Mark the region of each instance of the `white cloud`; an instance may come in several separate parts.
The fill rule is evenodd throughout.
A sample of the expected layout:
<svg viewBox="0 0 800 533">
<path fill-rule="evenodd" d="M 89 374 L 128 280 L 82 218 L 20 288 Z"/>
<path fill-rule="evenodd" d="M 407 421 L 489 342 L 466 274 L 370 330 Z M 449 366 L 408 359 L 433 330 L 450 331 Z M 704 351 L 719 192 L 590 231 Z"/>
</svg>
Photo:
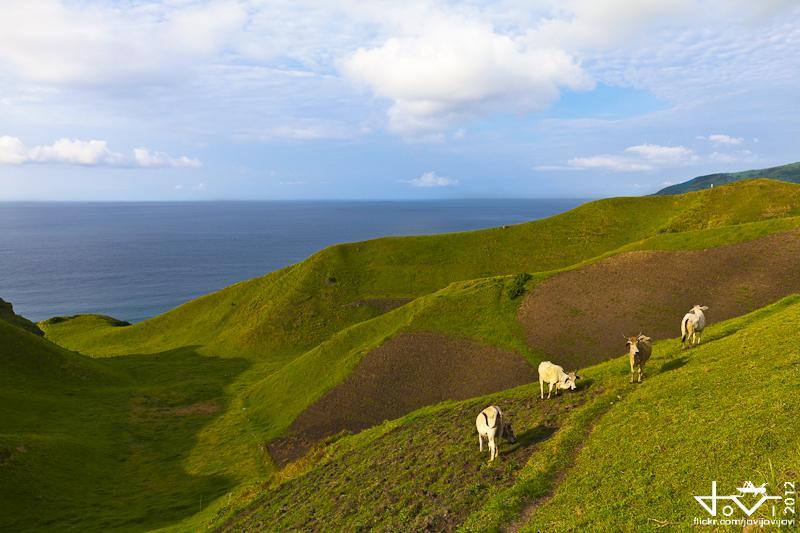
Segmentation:
<svg viewBox="0 0 800 533">
<path fill-rule="evenodd" d="M 26 161 L 28 158 L 27 150 L 21 140 L 15 137 L 7 136 L 0 136 L 0 164 L 20 164 Z"/>
<path fill-rule="evenodd" d="M 114 165 L 123 163 L 124 157 L 120 154 L 109 150 L 106 141 L 96 140 L 82 141 L 84 140 L 62 138 L 49 145 L 32 147 L 28 153 L 28 161 L 42 163 L 57 163 L 92 166 L 105 165 Z"/>
<path fill-rule="evenodd" d="M 342 61 L 342 69 L 347 76 L 368 86 L 375 94 L 392 102 L 388 112 L 390 129 L 400 133 L 414 135 L 443 129 L 454 123 L 493 111 L 508 111 L 526 113 L 544 109 L 559 97 L 560 89 L 589 90 L 595 84 L 571 55 L 556 47 L 530 47 L 524 38 L 498 33 L 488 24 L 453 16 L 438 15 L 420 22 L 420 30 L 407 35 L 391 37 L 378 46 L 360 49 Z"/>
<path fill-rule="evenodd" d="M 740 137 L 735 137 L 724 134 L 711 134 L 706 137 L 706 139 L 715 144 L 720 145 L 738 145 L 743 143 L 744 139 Z"/>
<path fill-rule="evenodd" d="M 578 169 L 595 169 L 608 170 L 618 172 L 638 172 L 652 170 L 652 166 L 645 163 L 636 162 L 624 157 L 609 155 L 598 155 L 594 156 L 573 158 L 567 161 L 568 166 Z"/>
<path fill-rule="evenodd" d="M 3 4 L 3 15 L 0 19 L 0 66 L 9 69 L 23 79 L 43 83 L 90 85 L 115 84 L 171 77 L 191 64 L 214 57 L 247 20 L 247 13 L 237 1 L 219 1 L 208 4 L 154 3 L 139 5 L 103 6 L 97 3 L 71 4 L 56 0 L 6 0 Z"/>
<path fill-rule="evenodd" d="M 644 143 L 646 144 L 637 145 L 626 148 L 625 152 L 636 154 L 648 160 L 664 164 L 681 164 L 697 160 L 697 156 L 692 150 L 682 146 L 666 146 Z"/>
<path fill-rule="evenodd" d="M 709 156 L 709 160 L 716 163 L 744 163 L 755 162 L 758 158 L 749 150 L 739 150 L 732 152 L 720 152 L 714 151 Z"/>
<path fill-rule="evenodd" d="M 628 147 L 624 151 L 625 155 L 610 155 L 606 154 L 584 157 L 576 157 L 567 161 L 568 166 L 578 169 L 599 169 L 617 172 L 638 172 L 654 170 L 658 168 L 679 166 L 697 162 L 701 158 L 693 151 L 683 146 L 665 146 L 645 143 Z"/>
<path fill-rule="evenodd" d="M 405 181 L 413 187 L 429 188 L 436 187 L 445 187 L 458 185 L 459 181 L 456 179 L 440 176 L 432 171 L 424 173 L 417 178 Z"/>
<path fill-rule="evenodd" d="M 185 156 L 174 158 L 163 152 L 153 151 L 146 148 L 134 148 L 134 160 L 137 166 L 144 167 L 180 167 L 197 168 L 201 166 L 200 161 L 196 159 Z"/>
<path fill-rule="evenodd" d="M 0 164 L 17 165 L 27 163 L 60 164 L 86 166 L 154 167 L 186 167 L 195 168 L 200 166 L 199 160 L 182 156 L 174 158 L 163 152 L 153 151 L 146 148 L 137 148 L 133 150 L 133 157 L 128 157 L 109 149 L 107 141 L 101 140 L 85 140 L 62 138 L 48 145 L 37 145 L 28 149 L 19 138 L 8 136 L 0 136 Z"/>
</svg>

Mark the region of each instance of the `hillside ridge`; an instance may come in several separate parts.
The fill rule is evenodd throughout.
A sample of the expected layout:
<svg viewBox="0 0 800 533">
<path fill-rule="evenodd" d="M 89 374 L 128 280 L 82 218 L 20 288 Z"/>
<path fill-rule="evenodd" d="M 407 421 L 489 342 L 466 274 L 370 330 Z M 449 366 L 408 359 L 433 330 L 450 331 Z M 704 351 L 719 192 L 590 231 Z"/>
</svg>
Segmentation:
<svg viewBox="0 0 800 533">
<path fill-rule="evenodd" d="M 695 177 L 687 181 L 668 186 L 658 191 L 655 195 L 669 195 L 701 190 L 742 180 L 757 178 L 766 178 L 794 183 L 800 183 L 800 161 L 768 168 L 726 173 L 717 173 Z"/>
</svg>

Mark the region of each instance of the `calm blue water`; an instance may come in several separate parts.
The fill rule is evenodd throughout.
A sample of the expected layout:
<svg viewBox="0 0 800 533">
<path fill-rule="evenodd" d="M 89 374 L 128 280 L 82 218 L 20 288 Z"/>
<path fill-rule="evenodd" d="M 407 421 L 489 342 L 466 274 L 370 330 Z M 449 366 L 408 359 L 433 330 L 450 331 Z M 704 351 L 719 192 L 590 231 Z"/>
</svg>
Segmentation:
<svg viewBox="0 0 800 533">
<path fill-rule="evenodd" d="M 199 295 L 290 265 L 331 244 L 392 235 L 424 234 L 468 230 L 515 223 L 550 216 L 579 205 L 585 200 L 526 199 L 522 200 L 463 200 L 400 202 L 235 202 L 186 203 L 0 203 L 0 297 L 12 302 L 18 312 L 34 320 L 75 313 L 102 313 L 133 322 L 154 316 Z"/>
</svg>

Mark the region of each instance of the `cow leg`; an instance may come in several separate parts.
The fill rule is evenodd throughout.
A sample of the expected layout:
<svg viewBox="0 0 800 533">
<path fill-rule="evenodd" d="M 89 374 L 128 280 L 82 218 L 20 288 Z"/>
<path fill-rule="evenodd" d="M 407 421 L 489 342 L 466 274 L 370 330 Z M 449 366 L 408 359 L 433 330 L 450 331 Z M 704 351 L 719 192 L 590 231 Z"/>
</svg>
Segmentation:
<svg viewBox="0 0 800 533">
<path fill-rule="evenodd" d="M 496 444 L 494 439 L 490 439 L 489 442 L 490 459 L 489 462 L 491 463 L 494 459 L 496 455 Z"/>
<path fill-rule="evenodd" d="M 638 370 L 638 382 L 641 383 L 642 381 L 643 370 L 642 365 L 639 365 Z"/>
<path fill-rule="evenodd" d="M 543 390 L 543 381 L 540 377 L 540 395 L 541 399 L 544 399 Z"/>
<path fill-rule="evenodd" d="M 479 437 L 479 451 L 482 452 L 482 449 L 483 441 L 482 437 L 479 432 L 478 439 Z"/>
<path fill-rule="evenodd" d="M 548 397 L 546 398 L 550 399 L 551 397 L 552 392 L 554 383 L 551 383 L 549 384 Z"/>
<path fill-rule="evenodd" d="M 634 383 L 634 379 L 635 363 L 633 357 L 630 357 L 630 383 Z"/>
</svg>

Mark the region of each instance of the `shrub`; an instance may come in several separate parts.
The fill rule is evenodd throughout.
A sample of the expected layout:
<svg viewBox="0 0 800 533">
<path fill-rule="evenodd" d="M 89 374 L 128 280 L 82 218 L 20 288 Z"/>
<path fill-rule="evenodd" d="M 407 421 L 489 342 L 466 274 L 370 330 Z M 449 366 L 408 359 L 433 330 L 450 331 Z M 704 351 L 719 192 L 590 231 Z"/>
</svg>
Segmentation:
<svg viewBox="0 0 800 533">
<path fill-rule="evenodd" d="M 522 273 L 515 275 L 508 290 L 509 298 L 514 299 L 524 294 L 526 290 L 525 287 L 526 283 L 533 277 L 528 273 Z"/>
</svg>

